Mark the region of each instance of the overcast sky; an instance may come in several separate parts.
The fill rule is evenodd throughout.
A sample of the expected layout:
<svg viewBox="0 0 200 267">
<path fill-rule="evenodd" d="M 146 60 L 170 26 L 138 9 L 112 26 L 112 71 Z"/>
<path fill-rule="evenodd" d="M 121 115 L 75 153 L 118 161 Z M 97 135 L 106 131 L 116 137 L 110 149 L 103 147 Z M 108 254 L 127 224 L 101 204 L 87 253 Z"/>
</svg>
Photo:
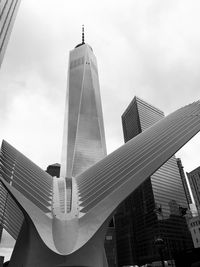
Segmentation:
<svg viewBox="0 0 200 267">
<path fill-rule="evenodd" d="M 170 0 L 142 0 L 138 1 L 130 0 L 117 1 L 105 0 L 98 1 L 90 0 L 75 0 L 71 1 L 65 0 L 22 0 L 0 72 L 0 123 L 1 127 L 0 138 L 6 140 L 45 170 L 48 164 L 60 162 L 67 76 L 68 54 L 81 40 L 81 25 L 85 23 L 85 38 L 87 43 L 91 45 L 97 58 L 108 152 L 110 152 L 123 144 L 123 137 L 121 123 L 121 115 L 134 96 L 136 95 L 164 111 L 166 115 L 180 107 L 197 100 L 200 98 L 200 27 L 200 1 Z M 178 154 L 182 159 L 186 171 L 190 171 L 200 165 L 200 136 L 198 133 Z"/>
<path fill-rule="evenodd" d="M 121 123 L 121 115 L 134 96 L 136 95 L 159 108 L 167 114 L 182 106 L 199 99 L 200 93 L 200 77 L 199 73 L 200 65 L 200 34 L 199 30 L 200 20 L 199 11 L 200 5 L 199 1 L 166 1 L 155 0 L 139 1 L 128 0 L 118 1 L 95 1 L 89 0 L 81 1 L 22 0 L 4 60 L 0 73 L 0 88 L 2 97 L 0 99 L 0 123 L 1 127 L 0 138 L 4 138 L 41 167 L 46 168 L 48 164 L 60 162 L 65 99 L 69 50 L 73 49 L 81 40 L 81 25 L 85 23 L 85 39 L 92 47 L 97 58 L 98 64 L 108 153 L 123 144 L 123 137 Z M 186 172 L 200 165 L 199 153 L 200 147 L 200 136 L 198 135 L 180 152 Z"/>
</svg>

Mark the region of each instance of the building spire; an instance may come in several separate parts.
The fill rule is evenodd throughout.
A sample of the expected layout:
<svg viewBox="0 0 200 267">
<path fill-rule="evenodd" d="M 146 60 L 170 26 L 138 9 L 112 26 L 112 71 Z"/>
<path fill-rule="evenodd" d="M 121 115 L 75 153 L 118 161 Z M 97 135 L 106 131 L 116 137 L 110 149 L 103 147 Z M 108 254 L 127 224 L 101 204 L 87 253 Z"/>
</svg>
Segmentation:
<svg viewBox="0 0 200 267">
<path fill-rule="evenodd" d="M 84 39 L 85 35 L 84 37 L 84 25 L 82 25 L 82 44 L 85 44 Z"/>
</svg>

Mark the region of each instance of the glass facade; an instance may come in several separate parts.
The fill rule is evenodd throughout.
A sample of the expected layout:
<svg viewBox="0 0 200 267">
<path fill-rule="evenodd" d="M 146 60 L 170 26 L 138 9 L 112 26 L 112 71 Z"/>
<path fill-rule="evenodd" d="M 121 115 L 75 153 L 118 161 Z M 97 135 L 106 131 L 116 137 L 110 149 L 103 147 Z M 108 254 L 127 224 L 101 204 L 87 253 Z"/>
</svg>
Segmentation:
<svg viewBox="0 0 200 267">
<path fill-rule="evenodd" d="M 9 39 L 10 35 L 13 25 L 17 12 L 20 2 L 20 0 L 1 0 L 0 3 L 0 20 L 1 24 L 0 33 L 0 66 L 1 66 L 5 52 Z"/>
<path fill-rule="evenodd" d="M 93 165 L 106 156 L 106 148 L 104 128 L 103 118 L 100 94 L 98 71 L 96 58 L 91 47 L 84 43 L 76 46 L 70 53 L 69 59 L 68 78 L 65 116 L 64 129 L 61 164 L 60 177 L 67 178 L 71 178 L 75 177 Z M 108 228 L 105 240 L 105 249 L 108 263 L 110 267 L 115 267 L 117 263 L 116 262 L 115 229 L 113 219 Z"/>
<path fill-rule="evenodd" d="M 192 200 L 188 186 L 185 175 L 183 166 L 180 158 L 175 159 L 177 160 L 177 164 L 179 169 L 179 171 L 182 181 L 186 197 L 188 205 L 192 204 Z"/>
<path fill-rule="evenodd" d="M 61 173 L 61 177 L 75 177 L 100 160 L 106 155 L 106 150 L 105 137 L 101 104 L 99 83 L 96 58 L 90 46 L 86 44 L 82 44 L 70 52 L 69 63 L 66 108 L 63 142 L 62 152 Z"/>
<path fill-rule="evenodd" d="M 131 194 L 122 204 L 115 217 L 118 260 L 119 266 L 138 264 L 143 264 L 154 261 L 159 260 L 160 256 L 156 247 L 155 242 L 158 238 L 164 239 L 164 247 L 163 251 L 165 259 L 171 259 L 174 251 L 181 250 L 192 247 L 192 240 L 186 222 L 184 215 L 188 206 L 182 182 L 174 155 L 159 169 Z M 122 116 L 122 120 L 125 143 L 164 117 L 164 113 L 137 97 L 135 97 Z"/>
</svg>

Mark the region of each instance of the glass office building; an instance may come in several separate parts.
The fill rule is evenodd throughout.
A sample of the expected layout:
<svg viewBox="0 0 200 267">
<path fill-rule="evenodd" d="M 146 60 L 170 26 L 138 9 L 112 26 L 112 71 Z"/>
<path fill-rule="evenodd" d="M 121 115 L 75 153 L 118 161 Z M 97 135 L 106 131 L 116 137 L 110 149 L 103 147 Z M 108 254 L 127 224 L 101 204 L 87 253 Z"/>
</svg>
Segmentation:
<svg viewBox="0 0 200 267">
<path fill-rule="evenodd" d="M 101 103 L 99 79 L 97 61 L 92 48 L 84 42 L 84 30 L 83 28 L 82 37 L 82 43 L 78 44 L 70 53 L 69 57 L 68 76 L 66 101 L 64 129 L 60 175 L 60 177 L 66 177 L 72 179 L 93 165 L 106 156 L 106 147 L 102 108 Z M 105 239 L 105 249 L 109 266 L 114 267 L 117 265 L 116 260 L 116 252 L 115 231 L 114 222 L 111 220 Z"/>
<path fill-rule="evenodd" d="M 11 32 L 15 19 L 20 2 L 20 0 L 1 0 L 0 3 L 0 26 L 1 24 L 0 31 L 0 66 L 1 66 L 6 49 L 9 39 Z"/>
<path fill-rule="evenodd" d="M 106 156 L 106 148 L 104 128 L 99 85 L 98 71 L 96 58 L 91 47 L 83 42 L 75 47 L 70 53 L 69 57 L 68 78 L 66 104 L 66 108 L 63 141 L 62 151 L 61 172 L 60 177 L 75 177 L 79 174 L 87 169 Z"/>
<path fill-rule="evenodd" d="M 174 251 L 179 251 L 193 246 L 190 234 L 186 223 L 185 214 L 188 206 L 182 182 L 174 155 L 159 169 L 150 177 L 127 198 L 118 210 L 115 217 L 117 246 L 118 262 L 119 266 L 138 264 L 143 264 L 159 260 L 160 258 L 156 244 L 157 238 L 162 238 L 164 242 L 163 254 L 165 259 L 172 259 Z M 135 97 L 122 116 L 123 129 L 125 142 L 127 142 L 146 129 L 164 117 L 164 113 L 158 109 L 137 97 Z"/>
<path fill-rule="evenodd" d="M 188 205 L 192 204 L 192 200 L 188 186 L 186 179 L 186 178 L 183 165 L 182 166 L 182 162 L 180 158 L 175 159 L 177 160 L 177 164 L 179 169 L 179 171 L 182 181 L 186 197 L 188 204 Z"/>
</svg>

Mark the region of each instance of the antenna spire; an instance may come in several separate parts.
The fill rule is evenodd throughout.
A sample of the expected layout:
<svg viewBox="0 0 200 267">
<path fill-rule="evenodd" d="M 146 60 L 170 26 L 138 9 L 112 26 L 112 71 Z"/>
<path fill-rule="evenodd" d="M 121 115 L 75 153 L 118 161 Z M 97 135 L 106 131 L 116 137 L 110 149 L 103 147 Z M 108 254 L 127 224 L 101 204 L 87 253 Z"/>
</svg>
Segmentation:
<svg viewBox="0 0 200 267">
<path fill-rule="evenodd" d="M 84 25 L 82 25 L 82 44 L 85 44 L 84 39 L 85 35 L 84 37 Z"/>
</svg>

